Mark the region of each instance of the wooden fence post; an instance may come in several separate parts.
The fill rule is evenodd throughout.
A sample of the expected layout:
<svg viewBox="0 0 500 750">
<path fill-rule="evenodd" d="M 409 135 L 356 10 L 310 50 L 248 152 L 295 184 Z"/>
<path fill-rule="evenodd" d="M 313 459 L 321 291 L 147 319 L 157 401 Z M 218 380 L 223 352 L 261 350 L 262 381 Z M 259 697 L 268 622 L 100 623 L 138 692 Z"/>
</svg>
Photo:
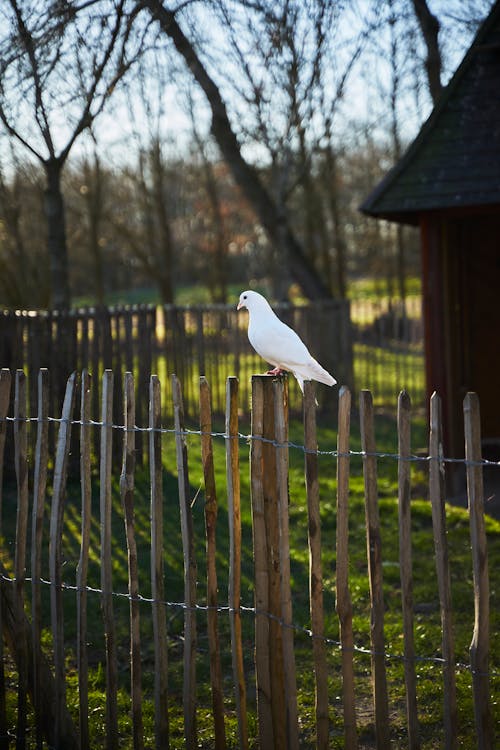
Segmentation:
<svg viewBox="0 0 500 750">
<path fill-rule="evenodd" d="M 398 495 L 399 517 L 399 551 L 402 605 L 404 648 L 404 662 L 408 737 L 410 750 L 416 750 L 420 747 L 416 692 L 415 652 L 414 643 L 413 616 L 413 587 L 412 564 L 411 519 L 411 466 L 410 462 L 411 444 L 411 402 L 407 391 L 401 391 L 398 400 L 397 427 L 398 437 Z"/>
<path fill-rule="evenodd" d="M 117 695 L 118 683 L 117 654 L 113 605 L 112 562 L 112 494 L 111 489 L 112 467 L 113 411 L 113 372 L 107 368 L 102 375 L 102 416 L 100 462 L 100 509 L 101 553 L 101 599 L 105 636 L 106 666 L 106 750 L 118 750 L 118 716 Z"/>
<path fill-rule="evenodd" d="M 264 412 L 263 376 L 252 376 L 252 395 L 250 465 L 253 542 L 254 573 L 255 627 L 255 660 L 259 747 L 263 750 L 274 750 L 274 741 L 271 684 L 270 647 L 270 626 L 267 614 L 269 610 L 269 580 L 265 516 L 265 504 L 263 486 L 263 434 Z"/>
<path fill-rule="evenodd" d="M 305 381 L 304 386 L 303 412 L 305 459 L 305 474 L 308 516 L 309 572 L 309 588 L 311 627 L 313 634 L 312 642 L 315 674 L 316 748 L 326 750 L 329 745 L 328 691 L 326 649 L 324 634 L 323 582 L 321 558 L 321 525 L 319 495 L 315 390 L 312 381 Z"/>
<path fill-rule="evenodd" d="M 444 737 L 446 750 L 455 750 L 457 746 L 457 710 L 453 629 L 450 573 L 446 529 L 446 519 L 444 495 L 444 471 L 442 433 L 441 400 L 435 391 L 430 398 L 429 473 L 429 495 L 431 504 L 435 553 L 441 616 L 443 669 L 443 703 Z"/>
<path fill-rule="evenodd" d="M 184 428 L 184 416 L 182 396 L 180 382 L 174 373 L 172 379 L 172 386 L 176 451 L 182 540 L 184 561 L 184 603 L 185 607 L 184 630 L 184 675 L 183 698 L 185 727 L 184 727 L 186 746 L 188 750 L 194 750 L 197 746 L 196 708 L 196 648 L 197 644 L 196 621 L 196 591 L 197 569 L 194 548 L 194 536 L 189 489 L 187 450 Z"/>
<path fill-rule="evenodd" d="M 349 544 L 348 511 L 350 464 L 350 424 L 351 394 L 348 388 L 342 386 L 339 391 L 337 449 L 337 517 L 336 540 L 336 610 L 339 618 L 341 647 L 343 706 L 344 714 L 344 736 L 345 750 L 357 750 L 358 744 L 357 738 L 353 656 L 354 650 L 354 643 L 352 619 L 352 604 L 349 587 L 349 559 L 348 552 Z"/>
<path fill-rule="evenodd" d="M 149 387 L 149 463 L 151 492 L 150 497 L 151 541 L 151 586 L 154 650 L 155 747 L 159 750 L 163 750 L 169 747 L 168 678 L 168 660 L 164 571 L 164 542 L 162 470 L 161 403 L 160 382 L 156 375 L 151 375 Z"/>
<path fill-rule="evenodd" d="M 218 629 L 218 588 L 216 562 L 217 495 L 216 490 L 213 455 L 210 388 L 206 379 L 203 375 L 200 379 L 200 417 L 201 449 L 205 490 L 205 516 L 207 571 L 207 624 L 209 647 L 210 671 L 212 698 L 212 706 L 214 721 L 214 740 L 216 750 L 226 750 L 226 739 L 224 717 L 224 700 L 222 682 L 222 675 Z"/>
<path fill-rule="evenodd" d="M 373 403 L 370 391 L 362 390 L 360 396 L 360 415 L 364 481 L 365 487 L 365 502 L 368 568 L 371 604 L 371 630 L 372 666 L 376 737 L 377 749 L 384 750 L 390 747 L 389 732 L 388 701 L 385 661 L 384 612 L 381 539 L 378 503 L 376 447 L 375 443 L 373 416 Z"/>
<path fill-rule="evenodd" d="M 287 750 L 286 721 L 285 686 L 283 655 L 283 630 L 281 622 L 281 592 L 278 496 L 276 478 L 276 452 L 273 444 L 276 438 L 273 390 L 273 377 L 261 375 L 263 388 L 263 433 L 262 456 L 262 482 L 263 486 L 269 592 L 268 605 L 269 621 L 271 701 L 275 750 Z"/>
<path fill-rule="evenodd" d="M 15 557 L 14 566 L 16 609 L 16 619 L 21 633 L 24 619 L 24 607 L 26 568 L 27 529 L 28 521 L 28 482 L 27 429 L 27 409 L 26 376 L 22 370 L 17 370 L 15 382 L 14 423 L 15 468 L 17 483 L 17 507 Z M 18 650 L 18 667 L 19 679 L 18 683 L 17 746 L 18 750 L 22 750 L 26 745 L 28 672 L 27 653 L 23 639 Z"/>
<path fill-rule="evenodd" d="M 0 370 L 0 536 L 3 536 L 3 474 L 5 450 L 5 446 L 7 431 L 7 423 L 6 419 L 10 401 L 11 381 L 11 375 L 10 370 L 4 368 Z M 6 708 L 5 674 L 4 665 L 4 645 L 2 603 L 0 599 L 0 727 L 7 727 Z M 7 732 L 0 731 L 0 750 L 8 750 L 9 740 Z"/>
<path fill-rule="evenodd" d="M 48 438 L 49 374 L 47 369 L 39 369 L 38 379 L 37 436 L 36 440 L 33 495 L 31 553 L 32 601 L 33 676 L 33 701 L 35 713 L 35 729 L 38 747 L 41 747 L 42 739 L 41 708 L 41 699 L 40 692 L 42 688 L 40 674 L 41 644 L 41 585 L 43 524 L 45 508 L 47 476 L 48 450 Z"/>
<path fill-rule="evenodd" d="M 51 585 L 51 616 L 54 656 L 55 694 L 55 736 L 58 743 L 63 730 L 64 722 L 66 692 L 65 675 L 64 640 L 64 626 L 62 591 L 62 554 L 61 550 L 64 507 L 66 495 L 66 485 L 67 467 L 71 441 L 71 432 L 73 408 L 76 386 L 76 373 L 72 373 L 68 379 L 58 434 L 53 483 L 53 492 L 50 521 L 49 566 Z"/>
<path fill-rule="evenodd" d="M 230 547 L 229 554 L 229 579 L 228 594 L 231 632 L 233 675 L 236 697 L 236 707 L 238 722 L 239 746 L 243 749 L 248 748 L 248 732 L 246 698 L 246 689 L 243 656 L 241 622 L 241 519 L 238 430 L 238 380 L 234 377 L 228 377 L 226 384 L 226 472 L 228 499 L 228 515 Z"/>
<path fill-rule="evenodd" d="M 281 606 L 283 657 L 287 730 L 287 749 L 292 750 L 299 750 L 297 692 L 294 641 L 290 563 L 288 472 L 288 392 L 286 383 L 281 379 L 274 379 L 273 386 L 276 452 L 276 477 L 278 505 Z"/>
<path fill-rule="evenodd" d="M 474 600 L 475 619 L 473 636 L 470 648 L 470 659 L 473 683 L 475 718 L 478 750 L 492 750 L 494 742 L 490 704 L 489 689 L 489 583 L 487 544 L 484 520 L 484 505 L 480 417 L 479 399 L 476 393 L 468 392 L 464 400 L 464 424 L 467 485 L 473 570 Z"/>
<path fill-rule="evenodd" d="M 128 577 L 129 608 L 130 616 L 130 661 L 132 722 L 134 750 L 141 750 L 144 746 L 142 712 L 142 673 L 141 664 L 139 591 L 137 545 L 135 535 L 134 492 L 135 450 L 135 405 L 134 382 L 132 373 L 126 372 L 124 378 L 124 410 L 123 461 L 120 479 L 120 489 L 124 516 L 127 545 Z"/>
<path fill-rule="evenodd" d="M 86 750 L 90 748 L 88 712 L 88 664 L 87 641 L 87 585 L 92 508 L 91 503 L 91 452 L 92 438 L 90 421 L 91 415 L 91 377 L 87 369 L 83 369 L 81 377 L 80 413 L 80 472 L 81 494 L 81 533 L 80 552 L 76 578 L 77 592 L 77 660 L 79 695 L 79 710 L 80 750 Z"/>
</svg>

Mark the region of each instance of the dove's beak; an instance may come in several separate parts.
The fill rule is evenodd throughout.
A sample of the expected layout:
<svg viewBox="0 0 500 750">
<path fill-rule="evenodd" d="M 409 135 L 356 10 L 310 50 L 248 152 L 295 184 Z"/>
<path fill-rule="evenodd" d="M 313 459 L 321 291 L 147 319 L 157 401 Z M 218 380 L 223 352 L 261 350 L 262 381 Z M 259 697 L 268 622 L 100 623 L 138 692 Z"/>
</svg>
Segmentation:
<svg viewBox="0 0 500 750">
<path fill-rule="evenodd" d="M 237 306 L 237 311 L 238 311 L 246 306 L 241 302 L 239 302 Z"/>
</svg>

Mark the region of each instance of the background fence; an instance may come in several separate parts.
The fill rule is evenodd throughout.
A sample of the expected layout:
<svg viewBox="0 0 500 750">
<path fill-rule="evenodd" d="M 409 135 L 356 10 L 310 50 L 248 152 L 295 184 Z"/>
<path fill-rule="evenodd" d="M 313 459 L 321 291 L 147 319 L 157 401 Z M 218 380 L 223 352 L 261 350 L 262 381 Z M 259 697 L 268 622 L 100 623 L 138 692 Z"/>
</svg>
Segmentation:
<svg viewBox="0 0 500 750">
<path fill-rule="evenodd" d="M 29 413 L 34 414 L 36 406 L 35 380 L 39 367 L 51 368 L 50 394 L 52 415 L 62 401 L 66 381 L 71 372 L 87 368 L 99 379 L 105 368 L 115 372 L 115 415 L 120 413 L 122 396 L 121 385 L 125 371 L 133 372 L 138 385 L 137 412 L 139 421 L 147 412 L 147 385 L 150 372 L 158 373 L 164 386 L 163 408 L 166 416 L 171 408 L 170 374 L 176 373 L 183 384 L 186 417 L 196 419 L 198 404 L 198 378 L 205 375 L 211 384 L 214 414 L 224 415 L 225 380 L 228 375 L 239 377 L 242 408 L 247 409 L 251 375 L 264 370 L 265 364 L 254 352 L 247 339 L 247 313 L 236 313 L 235 306 L 220 305 L 181 307 L 167 305 L 75 310 L 67 313 L 54 312 L 4 311 L 0 314 L 0 366 L 12 369 L 23 368 L 30 377 Z M 377 395 L 377 406 L 393 410 L 395 395 L 402 386 L 412 391 L 415 408 L 424 404 L 423 339 L 419 299 L 411 298 L 404 307 L 395 302 L 320 302 L 298 307 L 277 304 L 276 312 L 299 333 L 321 364 L 335 375 L 337 380 L 355 389 L 372 388 Z M 300 396 L 296 384 L 291 382 L 291 412 L 300 412 Z M 100 393 L 97 387 L 93 395 L 92 414 L 96 420 Z M 318 399 L 322 405 L 334 403 L 330 398 L 324 402 L 322 390 L 318 390 Z"/>
<path fill-rule="evenodd" d="M 0 381 L 0 477 L 6 441 L 14 444 L 16 482 L 1 482 L 3 535 L 0 626 L 13 662 L 3 652 L 0 670 L 0 748 L 16 737 L 16 747 L 35 746 L 45 737 L 50 747 L 255 747 L 268 748 L 390 746 L 391 739 L 415 749 L 430 732 L 419 723 L 421 683 L 439 684 L 442 702 L 432 731 L 436 747 L 456 747 L 465 736 L 471 747 L 493 748 L 498 727 L 498 648 L 491 663 L 488 558 L 483 502 L 482 469 L 500 467 L 481 458 L 479 403 L 473 393 L 464 402 L 467 486 L 470 520 L 472 599 L 456 611 L 457 619 L 471 621 L 470 664 L 460 663 L 455 629 L 443 477 L 447 458 L 442 456 L 439 396 L 432 397 L 428 453 L 414 456 L 410 443 L 410 400 L 404 391 L 399 397 L 397 423 L 398 449 L 394 454 L 376 453 L 373 399 L 369 391 L 360 393 L 360 451 L 352 448 L 350 390 L 340 389 L 337 446 L 318 451 L 314 387 L 306 383 L 302 444 L 290 441 L 286 384 L 267 376 L 253 376 L 251 434 L 240 433 L 238 381 L 229 377 L 225 391 L 225 430 L 213 430 L 210 391 L 205 377 L 199 383 L 200 430 L 185 429 L 180 381 L 172 377 L 173 426 L 163 426 L 160 380 L 153 375 L 148 384 L 148 419 L 138 423 L 133 375 L 124 376 L 122 419 L 113 423 L 114 373 L 103 373 L 99 420 L 90 419 L 94 385 L 86 372 L 68 379 L 60 418 L 49 418 L 49 374 L 41 370 L 37 383 L 37 417 L 27 418 L 27 384 L 25 374 L 2 371 Z M 417 618 L 413 573 L 422 561 L 412 559 L 412 514 L 410 468 L 416 465 L 426 469 L 432 517 L 419 508 L 431 524 L 439 603 L 436 609 L 440 635 L 434 651 L 436 619 Z M 384 461 L 397 471 L 398 525 L 385 539 L 399 535 L 396 584 L 384 554 L 378 470 Z M 361 527 L 350 500 L 357 462 L 362 462 L 365 519 Z M 305 465 L 304 497 L 288 497 L 297 453 Z M 367 581 L 366 606 L 356 612 L 361 600 L 351 585 L 356 567 L 361 565 Z M 335 466 L 336 497 L 320 497 L 321 473 Z M 148 470 L 136 466 L 136 437 L 147 438 Z M 366 537 L 366 560 L 352 559 L 353 523 L 355 535 Z M 399 694 L 387 674 L 395 663 L 404 671 L 404 687 Z M 395 701 L 405 704 L 406 727 L 395 726 Z M 386 624 L 396 596 L 399 615 L 389 634 Z M 336 543 L 321 534 L 334 514 Z M 300 527 L 307 534 L 304 548 L 289 540 Z M 58 426 L 54 455 L 50 455 L 49 427 Z M 121 445 L 121 468 L 114 463 L 112 443 Z M 220 448 L 224 453 L 225 481 L 215 457 Z M 249 451 L 249 482 L 239 463 Z M 472 692 L 475 711 L 464 697 Z M 11 384 L 14 395 L 13 411 L 9 410 Z M 199 490 L 192 468 L 201 473 Z M 241 521 L 251 514 L 251 529 Z M 327 556 L 334 570 L 324 570 Z"/>
</svg>

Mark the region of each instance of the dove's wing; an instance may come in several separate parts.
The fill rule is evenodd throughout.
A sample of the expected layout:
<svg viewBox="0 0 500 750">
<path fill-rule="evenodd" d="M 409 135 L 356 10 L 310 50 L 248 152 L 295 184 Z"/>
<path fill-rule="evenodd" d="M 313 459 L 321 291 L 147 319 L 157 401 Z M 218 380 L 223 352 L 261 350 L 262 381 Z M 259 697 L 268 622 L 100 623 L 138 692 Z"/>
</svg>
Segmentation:
<svg viewBox="0 0 500 750">
<path fill-rule="evenodd" d="M 259 355 L 268 362 L 276 366 L 280 366 L 289 370 L 293 370 L 295 366 L 305 366 L 311 358 L 307 348 L 295 331 L 274 316 L 266 316 L 265 320 L 251 321 L 248 332 L 250 342 Z"/>
</svg>

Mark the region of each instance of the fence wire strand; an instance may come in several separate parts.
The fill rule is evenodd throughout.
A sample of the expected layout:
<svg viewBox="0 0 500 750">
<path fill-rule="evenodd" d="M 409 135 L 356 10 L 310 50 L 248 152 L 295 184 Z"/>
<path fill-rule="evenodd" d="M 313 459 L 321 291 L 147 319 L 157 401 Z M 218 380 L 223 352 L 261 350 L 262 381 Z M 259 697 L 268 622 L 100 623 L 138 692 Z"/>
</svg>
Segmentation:
<svg viewBox="0 0 500 750">
<path fill-rule="evenodd" d="M 304 635 L 313 640 L 319 640 L 330 646 L 335 647 L 339 652 L 350 651 L 366 656 L 383 656 L 388 661 L 397 661 L 404 662 L 408 659 L 402 654 L 376 651 L 367 647 L 354 644 L 352 649 L 345 648 L 340 641 L 325 635 L 318 635 L 308 626 L 288 622 L 283 618 L 270 612 L 247 605 L 242 605 L 237 609 L 227 605 L 220 604 L 216 606 L 207 605 L 196 603 L 193 607 L 181 601 L 177 602 L 168 600 L 161 600 L 139 594 L 135 597 L 128 592 L 111 591 L 111 595 L 115 598 L 138 602 L 149 605 L 156 604 L 163 605 L 169 608 L 184 611 L 208 612 L 213 611 L 223 614 L 230 614 L 241 613 L 255 617 L 262 616 L 277 623 L 282 627 L 290 629 L 296 633 Z M 485 673 L 474 670 L 470 664 L 456 661 L 452 665 L 456 671 L 461 670 L 485 677 L 500 676 L 500 671 L 493 669 Z M 77 593 L 83 590 L 92 594 L 103 595 L 103 589 L 87 585 L 83 589 L 74 584 L 62 582 L 59 587 L 64 591 Z M 445 665 L 446 661 L 443 657 L 420 655 L 415 655 L 411 661 L 418 663 L 426 663 L 438 665 Z M 28 576 L 23 579 L 23 583 L 42 584 L 49 587 L 54 585 L 50 580 L 43 578 L 34 581 L 32 577 Z M 6 583 L 13 584 L 17 582 L 16 578 L 0 574 L 0 580 Z"/>
<path fill-rule="evenodd" d="M 344 457 L 375 458 L 426 464 L 435 461 L 445 464 L 461 464 L 465 466 L 476 466 L 488 468 L 500 468 L 500 462 L 489 459 L 473 460 L 466 458 L 409 454 L 403 455 L 393 452 L 381 451 L 369 452 L 361 450 L 351 450 L 345 453 L 332 449 L 328 450 L 319 448 L 315 450 L 308 449 L 303 445 L 289 440 L 284 443 L 263 436 L 240 432 L 236 435 L 231 435 L 221 431 L 213 431 L 209 432 L 193 429 L 176 430 L 175 428 L 140 426 L 129 427 L 122 425 L 96 420 L 86 420 L 49 417 L 45 421 L 35 417 L 22 418 L 7 416 L 0 419 L 0 423 L 35 423 L 44 422 L 60 424 L 65 423 L 73 426 L 103 428 L 112 429 L 122 433 L 155 433 L 184 438 L 209 436 L 226 440 L 237 440 L 247 444 L 253 441 L 257 441 L 271 445 L 276 448 L 286 448 L 299 451 L 306 455 L 315 455 L 319 457 L 330 457 L 334 459 Z"/>
</svg>

